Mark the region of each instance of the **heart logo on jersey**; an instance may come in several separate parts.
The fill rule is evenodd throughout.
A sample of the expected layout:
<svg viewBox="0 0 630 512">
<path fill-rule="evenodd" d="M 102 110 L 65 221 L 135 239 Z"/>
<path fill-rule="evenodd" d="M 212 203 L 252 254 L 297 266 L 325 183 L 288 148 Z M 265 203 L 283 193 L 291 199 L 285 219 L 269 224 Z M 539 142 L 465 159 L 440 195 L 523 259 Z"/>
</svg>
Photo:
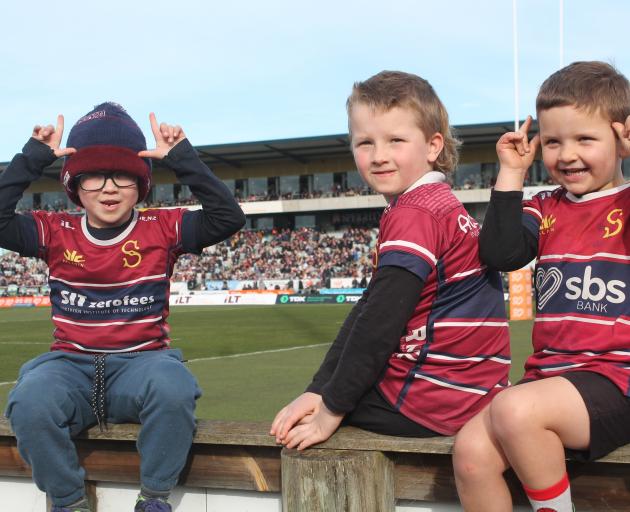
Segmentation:
<svg viewBox="0 0 630 512">
<path fill-rule="evenodd" d="M 539 310 L 543 309 L 547 303 L 559 289 L 562 283 L 563 275 L 559 269 L 555 267 L 551 267 L 545 271 L 543 268 L 539 268 L 536 273 L 535 284 L 537 292 L 537 306 Z"/>
</svg>

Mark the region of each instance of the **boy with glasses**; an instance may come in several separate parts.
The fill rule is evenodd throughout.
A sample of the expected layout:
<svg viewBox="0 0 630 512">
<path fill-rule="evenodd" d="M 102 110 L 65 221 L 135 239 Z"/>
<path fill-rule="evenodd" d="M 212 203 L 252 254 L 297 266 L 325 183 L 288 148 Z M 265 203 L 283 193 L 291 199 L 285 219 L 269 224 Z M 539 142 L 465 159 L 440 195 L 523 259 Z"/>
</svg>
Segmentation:
<svg viewBox="0 0 630 512">
<path fill-rule="evenodd" d="M 34 482 L 51 498 L 53 512 L 83 512 L 91 510 L 85 495 L 84 478 L 72 437 L 94 424 L 133 422 L 143 424 L 136 443 L 141 457 L 141 489 L 134 511 L 139 512 L 170 512 L 168 497 L 186 461 L 195 428 L 195 400 L 201 395 L 195 379 L 183 364 L 180 350 L 171 350 L 168 325 L 170 276 L 179 254 L 201 252 L 203 248 L 226 239 L 243 226 L 245 217 L 227 187 L 202 163 L 180 127 L 157 122 L 154 114 L 149 115 L 157 147 L 149 151 L 140 128 L 119 104 L 104 102 L 78 121 L 69 133 L 67 148 L 61 148 L 63 116 L 58 117 L 57 126 L 35 126 L 31 139 L 0 176 L 0 246 L 25 256 L 42 258 L 48 265 L 54 331 L 51 351 L 30 361 L 21 368 L 17 384 L 10 394 L 6 412 L 17 439 L 19 452 L 32 468 Z M 35 211 L 20 216 L 14 209 L 24 190 L 58 157 L 66 157 L 61 174 L 62 183 L 71 200 L 86 210 L 84 215 Z M 183 208 L 136 210 L 135 205 L 147 197 L 151 180 L 151 158 L 161 161 L 174 171 L 181 184 L 189 186 L 203 207 L 191 212 Z"/>
</svg>

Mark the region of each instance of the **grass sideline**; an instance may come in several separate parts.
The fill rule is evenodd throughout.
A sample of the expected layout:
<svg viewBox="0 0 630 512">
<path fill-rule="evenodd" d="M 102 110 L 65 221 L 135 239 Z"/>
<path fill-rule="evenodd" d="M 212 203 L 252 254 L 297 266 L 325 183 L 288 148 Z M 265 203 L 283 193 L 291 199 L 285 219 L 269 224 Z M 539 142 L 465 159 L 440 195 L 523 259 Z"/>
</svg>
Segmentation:
<svg viewBox="0 0 630 512">
<path fill-rule="evenodd" d="M 197 414 L 199 418 L 250 421 L 270 421 L 279 409 L 304 390 L 352 306 L 331 304 L 325 305 L 172 307 L 170 319 L 174 348 L 182 349 L 188 365 L 197 378 L 204 394 L 198 403 Z M 25 361 L 48 350 L 52 331 L 49 308 L 13 308 L 0 311 L 0 383 L 12 382 L 16 379 L 19 368 Z M 524 359 L 531 350 L 531 321 L 511 322 L 513 364 L 510 377 L 513 382 L 520 378 Z M 0 388 L 0 407 L 4 410 L 7 395 L 13 385 L 3 384 Z"/>
</svg>

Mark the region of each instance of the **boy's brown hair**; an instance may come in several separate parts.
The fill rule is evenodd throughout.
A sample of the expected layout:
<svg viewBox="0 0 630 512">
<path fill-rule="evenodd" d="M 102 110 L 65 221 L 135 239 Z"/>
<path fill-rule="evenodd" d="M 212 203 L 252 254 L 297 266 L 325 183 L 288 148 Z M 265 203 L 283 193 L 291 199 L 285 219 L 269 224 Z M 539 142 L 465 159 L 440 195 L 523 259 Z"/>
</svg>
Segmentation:
<svg viewBox="0 0 630 512">
<path fill-rule="evenodd" d="M 547 78 L 540 88 L 536 101 L 536 108 L 537 112 L 563 106 L 572 106 L 590 113 L 599 113 L 610 120 L 624 123 L 630 112 L 630 83 L 626 77 L 615 69 L 612 65 L 598 61 L 583 61 L 573 63 L 557 71 Z"/>
<path fill-rule="evenodd" d="M 461 143 L 456 139 L 450 126 L 447 111 L 429 82 L 416 75 L 397 71 L 383 71 L 362 82 L 356 82 L 346 104 L 348 116 L 350 120 L 353 106 L 358 103 L 387 111 L 395 107 L 408 108 L 415 112 L 418 125 L 427 140 L 438 132 L 444 137 L 444 146 L 434 165 L 435 169 L 444 172 L 451 172 L 456 168 L 458 160 L 458 148 Z M 349 126 L 350 137 L 352 134 Z"/>
</svg>

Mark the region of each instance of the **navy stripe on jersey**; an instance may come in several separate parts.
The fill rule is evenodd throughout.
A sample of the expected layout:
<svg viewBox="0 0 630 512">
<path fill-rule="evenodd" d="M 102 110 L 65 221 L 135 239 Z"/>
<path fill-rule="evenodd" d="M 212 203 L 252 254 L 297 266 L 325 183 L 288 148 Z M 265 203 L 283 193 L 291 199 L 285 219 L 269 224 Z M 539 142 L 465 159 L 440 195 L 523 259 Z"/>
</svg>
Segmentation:
<svg viewBox="0 0 630 512">
<path fill-rule="evenodd" d="M 441 285 L 438 289 L 436 299 L 433 304 L 431 316 L 433 320 L 447 317 L 460 319 L 465 318 L 475 319 L 484 318 L 505 318 L 505 307 L 503 303 L 503 297 L 501 279 L 498 273 L 494 272 L 490 273 L 485 272 L 480 275 L 474 276 L 469 276 L 465 279 L 458 281 L 451 281 Z"/>
<path fill-rule="evenodd" d="M 426 260 L 419 256 L 407 252 L 397 251 L 388 251 L 380 254 L 378 260 L 378 268 L 386 266 L 395 266 L 403 268 L 416 275 L 425 282 L 432 269 L 431 265 Z"/>
<path fill-rule="evenodd" d="M 524 227 L 534 235 L 538 240 L 540 229 L 540 221 L 535 215 L 523 213 L 522 220 Z"/>
<path fill-rule="evenodd" d="M 51 294 L 50 292 L 53 316 L 59 316 L 83 321 L 128 320 L 140 317 L 151 316 L 161 317 L 164 310 L 164 300 L 168 285 L 168 281 L 141 282 L 133 286 L 112 289 L 102 288 L 84 288 L 74 287 L 57 280 L 50 280 Z"/>
<path fill-rule="evenodd" d="M 627 277 L 627 264 L 610 261 L 561 261 L 539 263 L 536 272 L 537 309 L 539 313 L 550 314 L 565 314 L 569 313 L 592 315 L 611 318 L 617 318 L 627 314 L 628 310 L 626 302 L 627 294 L 627 283 L 614 277 Z"/>
</svg>

